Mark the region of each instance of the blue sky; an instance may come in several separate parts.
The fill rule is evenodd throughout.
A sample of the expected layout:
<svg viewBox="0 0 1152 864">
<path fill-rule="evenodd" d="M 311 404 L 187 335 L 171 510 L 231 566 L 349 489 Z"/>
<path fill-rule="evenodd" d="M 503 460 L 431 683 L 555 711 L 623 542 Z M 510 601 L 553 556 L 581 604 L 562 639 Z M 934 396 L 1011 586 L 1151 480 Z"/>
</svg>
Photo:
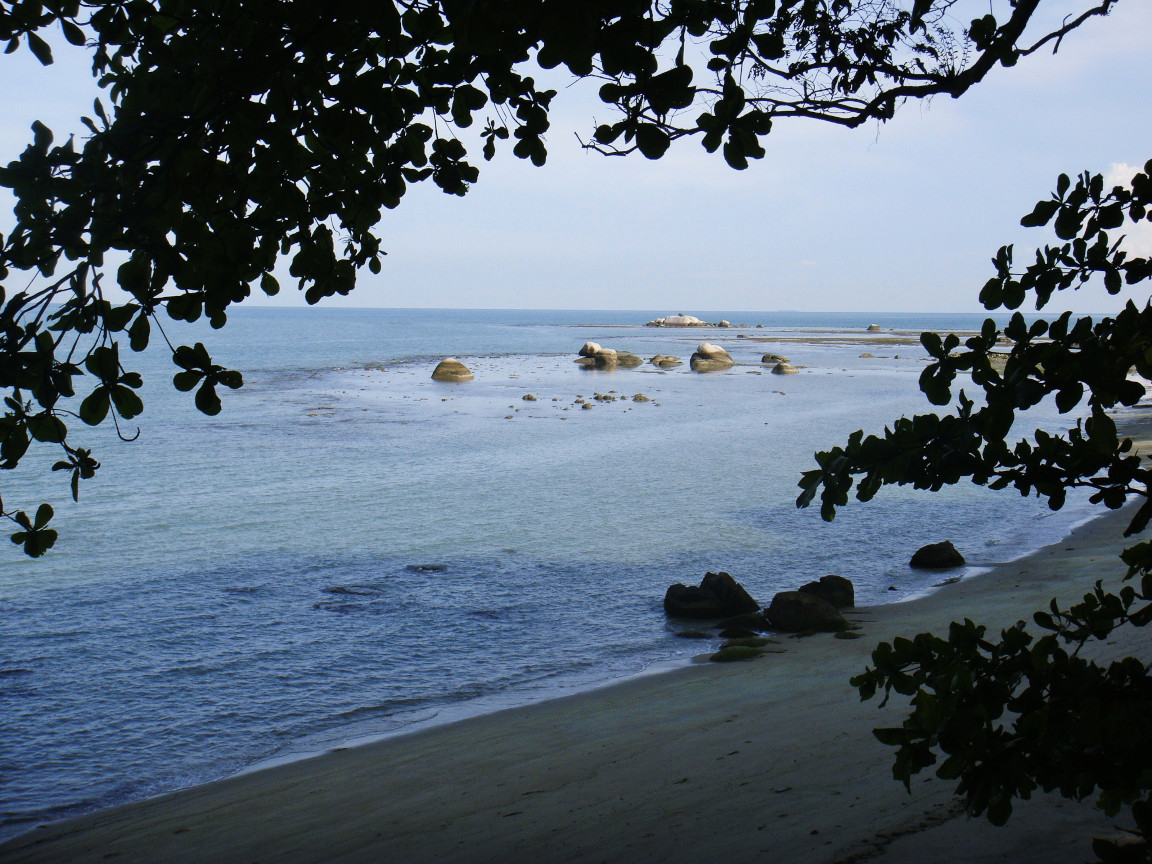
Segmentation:
<svg viewBox="0 0 1152 864">
<path fill-rule="evenodd" d="M 661 161 L 609 158 L 581 150 L 575 138 L 609 115 L 588 85 L 562 90 L 555 103 L 548 164 L 539 170 L 505 152 L 481 166 L 481 179 L 465 199 L 446 196 L 430 185 L 415 188 L 379 228 L 389 254 L 380 275 L 364 272 L 355 294 L 327 305 L 488 308 L 642 309 L 690 313 L 709 310 L 908 311 L 981 311 L 975 295 L 991 273 L 989 259 L 1005 241 L 1026 252 L 1048 239 L 1042 231 L 1020 229 L 1018 219 L 1049 193 L 1059 172 L 1098 171 L 1120 181 L 1152 156 L 1152 2 L 1121 0 L 1110 17 L 1091 21 L 1066 39 L 1058 55 L 1035 55 L 1013 69 L 1000 69 L 963 97 L 906 105 L 890 123 L 850 131 L 814 122 L 781 122 L 765 140 L 767 157 L 738 173 L 692 140 L 679 142 Z M 40 69 L 25 50 L 0 60 L 6 112 L 0 123 L 0 147 L 9 159 L 23 147 L 32 119 L 44 119 L 59 135 L 83 130 L 75 118 L 89 112 L 93 93 L 83 52 L 60 45 L 55 68 Z M 1100 291 L 1081 292 L 1060 304 L 1080 311 L 1113 311 L 1119 302 Z M 1070 0 L 1048 0 L 1044 6 L 1055 16 L 1087 5 Z M 1152 254 L 1152 230 L 1132 236 L 1134 250 Z M 287 284 L 275 304 L 303 302 Z M 4 202 L 0 232 L 10 219 Z"/>
</svg>

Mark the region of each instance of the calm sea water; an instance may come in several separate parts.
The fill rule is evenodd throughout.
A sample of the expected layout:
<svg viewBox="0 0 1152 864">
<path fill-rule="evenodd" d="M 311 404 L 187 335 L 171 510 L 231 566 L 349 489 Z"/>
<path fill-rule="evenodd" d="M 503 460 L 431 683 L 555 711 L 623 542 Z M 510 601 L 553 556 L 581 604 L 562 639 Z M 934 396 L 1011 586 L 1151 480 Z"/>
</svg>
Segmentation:
<svg viewBox="0 0 1152 864">
<path fill-rule="evenodd" d="M 238 311 L 223 332 L 171 325 L 174 342 L 206 341 L 219 362 L 245 372 L 245 388 L 224 394 L 224 413 L 206 418 L 170 386 L 171 362 L 159 354 L 130 358 L 148 379 L 138 441 L 122 444 L 105 430 L 76 429 L 75 442 L 94 446 L 104 466 L 73 505 L 65 477 L 31 469 L 3 479 L 6 504 L 56 503 L 60 543 L 42 561 L 28 561 L 13 547 L 0 558 L 0 838 L 45 821 L 229 775 L 254 764 L 602 683 L 707 649 L 678 636 L 660 610 L 665 587 L 727 569 L 760 601 L 829 572 L 851 577 L 860 603 L 890 602 L 923 592 L 941 577 L 910 571 L 907 557 L 924 542 L 951 538 L 975 567 L 1008 559 L 1057 538 L 1090 511 L 1081 499 L 1055 515 L 1035 501 L 967 486 L 929 495 L 894 488 L 824 524 L 816 510 L 795 510 L 796 482 L 816 451 L 840 443 L 857 427 L 877 431 L 896 416 L 929 410 L 915 386 L 925 355 L 917 344 L 862 344 L 867 316 L 729 312 L 693 314 L 748 325 L 727 330 L 656 330 L 640 324 L 673 312 L 562 312 L 250 309 Z M 572 362 L 584 340 L 638 353 L 689 356 L 700 339 L 723 343 L 739 364 L 729 372 L 700 375 L 681 368 L 587 372 Z M 874 316 L 887 332 L 976 328 L 982 316 Z M 443 356 L 461 357 L 477 377 L 467 385 L 433 383 L 430 370 Z M 771 375 L 758 361 L 767 350 L 785 354 L 803 369 L 792 376 Z M 585 411 L 574 401 L 596 393 L 621 397 Z"/>
</svg>

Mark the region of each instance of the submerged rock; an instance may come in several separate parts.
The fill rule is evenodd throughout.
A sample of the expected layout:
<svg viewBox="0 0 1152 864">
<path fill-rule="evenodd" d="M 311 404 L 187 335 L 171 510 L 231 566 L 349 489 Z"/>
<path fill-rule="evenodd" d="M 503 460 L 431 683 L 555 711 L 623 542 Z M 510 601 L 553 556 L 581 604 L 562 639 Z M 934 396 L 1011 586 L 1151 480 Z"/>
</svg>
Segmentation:
<svg viewBox="0 0 1152 864">
<path fill-rule="evenodd" d="M 912 557 L 910 567 L 925 569 L 948 569 L 962 566 L 966 563 L 963 556 L 953 545 L 949 540 L 921 547 Z"/>
<path fill-rule="evenodd" d="M 769 364 L 786 363 L 790 362 L 789 358 L 775 353 L 765 353 L 762 357 L 761 362 L 765 364 Z"/>
<path fill-rule="evenodd" d="M 682 361 L 676 356 L 659 354 L 652 357 L 649 362 L 653 365 L 663 368 L 672 367 L 682 365 Z"/>
<path fill-rule="evenodd" d="M 723 646 L 719 651 L 709 655 L 710 662 L 737 662 L 755 659 L 766 653 L 766 648 L 742 645 Z"/>
<path fill-rule="evenodd" d="M 447 382 L 463 382 L 473 380 L 473 374 L 462 362 L 454 358 L 445 358 L 438 363 L 432 374 L 432 380 Z"/>
</svg>

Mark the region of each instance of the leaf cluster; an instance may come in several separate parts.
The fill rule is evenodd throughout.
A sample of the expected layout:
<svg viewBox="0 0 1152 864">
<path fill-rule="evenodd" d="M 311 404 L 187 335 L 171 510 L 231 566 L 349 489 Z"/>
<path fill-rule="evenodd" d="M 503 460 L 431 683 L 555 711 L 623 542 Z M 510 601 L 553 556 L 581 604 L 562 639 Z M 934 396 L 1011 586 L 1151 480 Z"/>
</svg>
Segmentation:
<svg viewBox="0 0 1152 864">
<path fill-rule="evenodd" d="M 1129 525 L 1128 534 L 1143 530 L 1152 514 L 1146 492 L 1152 472 L 1117 434 L 1109 409 L 1136 404 L 1146 392 L 1143 384 L 1129 376 L 1133 370 L 1144 379 L 1152 378 L 1152 306 L 1129 303 L 1116 315 L 1095 321 L 1066 312 L 1054 320 L 1029 322 L 1017 311 L 1002 332 L 990 318 L 979 333 L 961 343 L 957 335 L 922 334 L 921 343 L 933 361 L 921 373 L 920 386 L 930 403 L 949 404 L 957 375 L 965 374 L 980 392 L 980 407 L 960 389 L 954 414 L 927 414 L 898 419 L 880 435 L 853 434 L 846 445 L 816 454 L 817 468 L 803 474 L 798 506 L 808 506 L 819 494 L 823 518 L 832 519 L 855 485 L 857 499 L 868 501 L 886 484 L 906 484 L 933 491 L 965 479 L 996 489 L 1014 487 L 1023 495 L 1045 496 L 1053 510 L 1062 507 L 1070 488 L 1091 488 L 1093 502 L 1116 510 L 1134 493 L 1146 498 Z M 1098 214 L 1102 201 L 1125 201 L 1125 218 L 1133 222 L 1145 220 L 1152 200 L 1151 162 L 1126 188 L 1117 188 L 1105 198 L 1086 196 L 1063 219 L 1079 226 L 1078 233 L 1058 255 L 1038 251 L 1036 265 L 1014 282 L 1035 293 L 1039 304 L 1050 296 L 1039 286 L 1055 284 L 1073 272 L 1077 284 L 1122 271 L 1129 286 L 1152 278 L 1147 259 L 1128 257 L 1119 242 L 1107 244 Z M 1029 440 L 1008 441 L 1019 415 L 1050 397 L 1064 415 L 1082 407 L 1084 414 L 1062 435 L 1038 429 Z M 1100 187 L 1101 177 L 1083 176 L 1082 188 Z M 1102 242 L 1110 250 L 1103 258 L 1095 256 Z"/>
<path fill-rule="evenodd" d="M 879 742 L 898 748 L 892 776 L 909 787 L 912 776 L 934 765 L 936 777 L 957 782 L 956 789 L 971 815 L 985 814 L 994 824 L 1003 825 L 1012 813 L 1014 799 L 1028 799 L 1037 788 L 1080 801 L 1098 793 L 1100 806 L 1110 814 L 1147 797 L 1152 770 L 1152 744 L 1145 733 L 1152 718 L 1152 683 L 1146 663 L 1131 657 L 1102 665 L 1078 655 L 1084 631 L 1102 634 L 1121 624 L 1146 625 L 1152 616 L 1152 583 L 1137 590 L 1128 585 L 1119 595 L 1106 593 L 1098 583 L 1082 602 L 1063 612 L 1053 602 L 1051 611 L 1036 613 L 1036 623 L 1047 632 L 1035 638 L 1022 621 L 1001 632 L 998 640 L 988 638 L 985 628 L 968 620 L 950 625 L 947 638 L 924 634 L 879 645 L 872 654 L 872 666 L 851 680 L 865 700 L 883 692 L 885 702 L 893 692 L 910 698 L 912 710 L 900 726 L 873 730 Z"/>
<path fill-rule="evenodd" d="M 1152 540 L 1125 550 L 1126 584 L 1112 593 L 1101 582 L 1065 611 L 1055 601 L 1032 617 L 1043 635 L 1034 636 L 1022 620 L 993 639 L 971 620 L 952 624 L 946 639 L 926 633 L 878 645 L 869 668 L 852 680 L 864 699 L 895 693 L 909 698 L 912 709 L 900 726 L 874 730 L 880 742 L 896 748 L 893 776 L 909 787 L 911 776 L 934 765 L 937 776 L 955 781 L 969 811 L 1003 825 L 1016 799 L 1027 799 L 1038 788 L 1079 800 L 1095 795 L 1109 815 L 1128 805 L 1142 840 L 1126 846 L 1098 839 L 1092 848 L 1103 861 L 1152 861 L 1152 747 L 1145 732 L 1152 723 L 1152 677 L 1144 660 L 1130 657 L 1100 666 L 1081 650 L 1123 626 L 1146 627 L 1152 620 Z M 1133 496 L 1139 501 L 1124 536 L 1143 531 L 1152 517 L 1147 460 L 1134 453 L 1131 441 L 1120 437 L 1110 410 L 1139 403 L 1152 376 L 1152 303 L 1140 307 L 1130 300 L 1118 314 L 1097 321 L 1068 314 L 1029 323 L 1016 311 L 1002 332 L 991 319 L 964 343 L 954 334 L 923 333 L 920 341 L 932 360 L 920 377 L 920 388 L 933 405 L 949 404 L 958 374 L 967 376 L 980 393 L 980 407 L 960 389 L 953 414 L 903 417 L 880 435 L 851 434 L 847 445 L 816 454 L 817 468 L 803 474 L 798 506 L 808 506 L 819 494 L 824 518 L 832 519 L 855 485 L 857 499 L 869 500 L 887 483 L 934 490 L 963 480 L 1045 497 L 1053 510 L 1063 506 L 1069 488 L 1089 487 L 1092 501 L 1115 510 Z M 1051 225 L 1060 243 L 1039 249 L 1026 271 L 1015 272 L 1012 247 L 1003 247 L 993 260 L 997 273 L 980 294 L 987 307 L 1017 309 L 1030 294 L 1041 309 L 1057 291 L 1100 280 L 1113 295 L 1152 278 L 1148 259 L 1126 254 L 1123 235 L 1113 239 L 1108 232 L 1149 221 L 1152 204 L 1152 160 L 1128 184 L 1105 191 L 1101 175 L 1060 176 L 1055 194 L 1021 220 L 1027 228 Z M 1009 442 L 1017 416 L 1050 397 L 1062 414 L 1080 413 L 1062 435 L 1037 428 L 1030 438 Z"/>
</svg>

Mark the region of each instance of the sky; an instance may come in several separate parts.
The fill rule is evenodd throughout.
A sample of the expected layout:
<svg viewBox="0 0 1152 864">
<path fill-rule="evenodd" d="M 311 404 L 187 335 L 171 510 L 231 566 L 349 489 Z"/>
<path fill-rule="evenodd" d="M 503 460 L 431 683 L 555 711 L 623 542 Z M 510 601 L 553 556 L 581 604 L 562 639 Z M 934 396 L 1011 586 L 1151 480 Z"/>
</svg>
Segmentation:
<svg viewBox="0 0 1152 864">
<path fill-rule="evenodd" d="M 1004 243 L 1015 243 L 1019 262 L 1052 237 L 1042 231 L 1021 229 L 1018 221 L 1053 190 L 1058 174 L 1090 170 L 1124 182 L 1152 156 L 1152 2 L 1121 0 L 1109 17 L 1090 21 L 1065 39 L 1057 56 L 1040 52 L 1011 69 L 998 68 L 964 96 L 908 104 L 888 123 L 848 130 L 814 121 L 780 122 L 763 141 L 768 154 L 745 171 L 735 171 L 693 139 L 677 142 L 663 159 L 609 158 L 581 149 L 577 140 L 611 115 L 595 96 L 596 84 L 563 88 L 554 103 L 548 163 L 540 169 L 513 157 L 509 148 L 481 166 L 480 180 L 464 199 L 445 195 L 429 183 L 416 186 L 378 228 L 388 254 L 379 276 L 364 271 L 352 296 L 324 301 L 327 306 L 491 308 L 628 309 L 694 314 L 709 311 L 979 312 L 978 291 L 993 272 L 989 260 Z M 84 53 L 57 40 L 57 64 L 42 70 L 25 49 L 0 61 L 5 110 L 0 121 L 0 159 L 15 158 L 30 136 L 30 122 L 41 118 L 62 138 L 70 131 L 84 132 L 77 117 L 89 113 L 95 92 Z M 1098 289 L 1062 296 L 1051 305 L 1081 312 L 1112 312 L 1123 302 Z M 1088 0 L 1045 0 L 1042 10 L 1054 18 L 1086 6 Z M 1129 239 L 1136 254 L 1152 254 L 1152 228 L 1147 223 Z M 281 294 L 262 305 L 305 305 L 285 275 Z M 10 224 L 10 199 L 0 198 L 0 232 Z"/>
</svg>

